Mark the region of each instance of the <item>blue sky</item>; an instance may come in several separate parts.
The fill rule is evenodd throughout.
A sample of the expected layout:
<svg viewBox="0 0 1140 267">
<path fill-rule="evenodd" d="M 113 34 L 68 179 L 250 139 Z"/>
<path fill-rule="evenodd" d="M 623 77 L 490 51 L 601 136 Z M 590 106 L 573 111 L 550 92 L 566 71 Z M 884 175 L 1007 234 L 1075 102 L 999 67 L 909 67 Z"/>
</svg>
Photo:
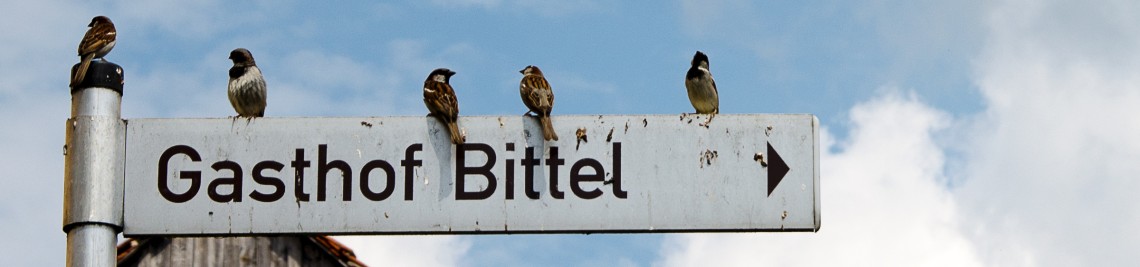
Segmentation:
<svg viewBox="0 0 1140 267">
<path fill-rule="evenodd" d="M 857 5 L 839 1 L 814 5 L 772 5 L 745 1 L 707 4 L 670 2 L 651 5 L 581 1 L 555 4 L 539 1 L 408 1 L 377 4 L 245 3 L 225 8 L 257 12 L 225 12 L 206 22 L 177 17 L 156 25 L 123 25 L 124 39 L 165 41 L 122 43 L 120 49 L 150 56 L 140 57 L 123 56 L 115 62 L 138 69 L 132 75 L 150 75 L 180 61 L 183 68 L 216 72 L 227 67 L 209 57 L 239 46 L 251 49 L 271 82 L 298 84 L 302 89 L 330 100 L 368 96 L 374 89 L 413 97 L 420 73 L 442 65 L 460 72 L 454 80 L 466 114 L 512 114 L 518 108 L 488 100 L 512 96 L 520 67 L 532 64 L 544 67 L 558 90 L 560 102 L 583 104 L 558 106 L 563 114 L 672 113 L 688 109 L 678 81 L 694 51 L 703 50 L 712 56 L 712 67 L 723 90 L 725 110 L 735 113 L 788 113 L 842 114 L 850 105 L 873 94 L 885 84 L 901 88 L 924 86 L 942 107 L 965 111 L 977 111 L 977 95 L 970 87 L 967 55 L 977 46 L 968 24 L 946 26 L 938 24 L 951 20 L 977 18 L 962 7 L 931 21 L 917 15 L 883 19 L 879 15 L 906 12 L 933 12 L 950 4 L 906 6 Z M 348 110 L 304 110 L 276 108 L 280 115 L 373 115 L 379 112 L 363 108 Z M 363 82 L 333 79 L 334 71 L 359 71 L 349 75 L 374 76 Z M 920 26 L 898 26 L 894 24 L 929 24 L 941 32 L 928 33 Z M 201 111 L 183 115 L 176 110 L 160 109 L 156 115 L 190 116 Z M 410 114 L 419 112 L 399 104 L 390 113 Z M 206 12 L 214 7 L 203 4 L 186 8 Z M 820 116 L 825 120 L 839 122 L 838 116 Z M 899 38 L 913 34 L 921 35 L 915 40 Z M 951 39 L 959 44 L 940 43 Z"/>
<path fill-rule="evenodd" d="M 346 2 L 264 1 L 237 3 L 210 0 L 181 3 L 47 0 L 7 3 L 0 15 L 0 122 L 0 180 L 0 225 L 8 235 L 0 243 L 1 265 L 63 265 L 64 235 L 61 228 L 63 122 L 68 118 L 67 70 L 78 61 L 74 50 L 93 15 L 109 15 L 119 29 L 119 43 L 107 59 L 125 67 L 124 118 L 232 116 L 225 94 L 228 51 L 238 47 L 249 48 L 265 74 L 270 93 L 267 116 L 373 116 L 426 114 L 419 85 L 432 69 L 443 66 L 459 72 L 453 79 L 463 115 L 523 114 L 517 95 L 518 71 L 528 64 L 542 67 L 559 98 L 554 114 L 673 114 L 691 111 L 681 79 L 695 50 L 707 52 L 721 94 L 721 113 L 813 113 L 824 125 L 822 166 L 823 226 L 819 233 L 343 237 L 365 261 L 394 265 L 481 266 L 522 265 L 616 266 L 823 265 L 921 265 L 1113 266 L 1137 264 L 1130 252 L 1140 248 L 1140 197 L 1132 191 L 1140 186 L 1140 117 L 1140 27 L 1139 4 L 1133 1 L 1079 1 L 1029 0 L 987 1 L 660 1 L 652 4 L 608 1 L 481 0 L 371 1 Z"/>
</svg>

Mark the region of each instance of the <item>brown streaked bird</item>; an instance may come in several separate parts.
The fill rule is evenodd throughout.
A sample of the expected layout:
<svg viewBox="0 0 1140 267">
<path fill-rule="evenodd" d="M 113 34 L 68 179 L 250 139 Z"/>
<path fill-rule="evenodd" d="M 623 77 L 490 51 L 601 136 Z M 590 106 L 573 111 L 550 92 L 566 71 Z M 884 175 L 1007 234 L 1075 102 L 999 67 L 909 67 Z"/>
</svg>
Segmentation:
<svg viewBox="0 0 1140 267">
<path fill-rule="evenodd" d="M 543 128 L 544 140 L 559 140 L 551 123 L 550 115 L 554 102 L 554 96 L 551 87 L 543 75 L 542 71 L 536 66 L 530 65 L 520 71 L 524 76 L 520 82 L 520 93 L 523 103 L 528 107 L 529 111 L 534 113 L 538 117 L 539 121 Z"/>
<path fill-rule="evenodd" d="M 70 86 L 75 86 L 84 80 L 91 61 L 98 57 L 101 60 L 113 49 L 116 43 L 116 38 L 117 32 L 114 25 L 108 17 L 102 16 L 95 16 L 87 27 L 89 27 L 77 49 L 81 62 L 70 83 Z"/>
<path fill-rule="evenodd" d="M 691 62 L 691 66 L 686 75 L 685 83 L 690 101 L 697 113 L 706 114 L 715 114 L 719 113 L 719 100 L 718 93 L 714 79 L 709 70 L 709 59 L 703 52 L 697 51 Z"/>
<path fill-rule="evenodd" d="M 459 109 L 456 95 L 453 88 L 449 83 L 450 77 L 457 73 L 446 68 L 439 68 L 432 71 L 425 81 L 423 90 L 424 96 L 424 102 L 429 111 L 429 115 L 435 117 L 442 123 L 446 125 L 453 144 L 460 144 L 465 142 L 465 138 L 459 130 L 457 124 Z"/>
<path fill-rule="evenodd" d="M 231 104 L 240 117 L 245 117 L 249 118 L 258 117 L 263 117 L 267 104 L 267 87 L 261 71 L 257 66 L 251 52 L 244 48 L 239 48 L 232 50 L 229 57 L 233 62 L 233 66 L 229 70 L 228 95 Z"/>
</svg>

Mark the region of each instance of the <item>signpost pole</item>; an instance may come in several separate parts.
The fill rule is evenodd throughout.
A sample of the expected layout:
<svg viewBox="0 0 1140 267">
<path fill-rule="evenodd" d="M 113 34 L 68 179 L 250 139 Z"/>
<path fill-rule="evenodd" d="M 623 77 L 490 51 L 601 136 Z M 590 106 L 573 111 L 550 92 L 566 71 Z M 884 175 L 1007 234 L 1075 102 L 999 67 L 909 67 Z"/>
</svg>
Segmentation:
<svg viewBox="0 0 1140 267">
<path fill-rule="evenodd" d="M 114 266 L 116 262 L 116 234 L 122 230 L 125 133 L 125 124 L 120 115 L 123 84 L 122 68 L 116 64 L 97 59 L 90 64 L 85 80 L 71 87 L 72 102 L 71 115 L 66 126 L 63 229 L 67 236 L 67 266 Z"/>
</svg>

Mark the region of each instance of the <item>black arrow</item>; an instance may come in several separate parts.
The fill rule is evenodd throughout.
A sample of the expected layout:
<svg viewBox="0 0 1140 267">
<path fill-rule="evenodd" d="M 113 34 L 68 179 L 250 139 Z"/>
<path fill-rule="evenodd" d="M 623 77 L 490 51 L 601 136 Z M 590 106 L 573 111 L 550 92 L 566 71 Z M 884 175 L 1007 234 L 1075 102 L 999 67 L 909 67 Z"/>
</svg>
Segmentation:
<svg viewBox="0 0 1140 267">
<path fill-rule="evenodd" d="M 767 154 L 769 155 L 768 170 L 768 196 L 770 196 L 775 188 L 790 169 L 769 142 L 767 144 Z"/>
</svg>

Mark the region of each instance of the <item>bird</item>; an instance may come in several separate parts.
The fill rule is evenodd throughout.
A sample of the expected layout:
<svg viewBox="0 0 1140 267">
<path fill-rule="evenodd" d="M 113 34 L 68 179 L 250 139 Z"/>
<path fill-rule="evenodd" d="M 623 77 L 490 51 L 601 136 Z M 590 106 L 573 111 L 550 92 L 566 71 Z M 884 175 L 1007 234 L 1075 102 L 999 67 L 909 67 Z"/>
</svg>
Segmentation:
<svg viewBox="0 0 1140 267">
<path fill-rule="evenodd" d="M 108 17 L 104 16 L 95 16 L 88 25 L 89 28 L 80 43 L 77 50 L 81 60 L 80 65 L 74 74 L 71 81 L 70 86 L 76 86 L 85 79 L 85 76 L 92 60 L 96 58 L 103 59 L 115 46 L 117 32 L 114 25 Z"/>
<path fill-rule="evenodd" d="M 459 109 L 456 95 L 454 89 L 449 83 L 450 77 L 457 73 L 446 68 L 437 68 L 431 72 L 425 81 L 423 90 L 424 98 L 424 102 L 429 111 L 429 115 L 434 117 L 442 123 L 446 125 L 453 144 L 461 144 L 465 141 L 465 137 L 459 131 L 457 124 Z"/>
<path fill-rule="evenodd" d="M 239 48 L 232 50 L 229 57 L 233 62 L 233 66 L 229 71 L 228 96 L 231 104 L 240 117 L 245 117 L 249 118 L 258 117 L 263 117 L 267 103 L 267 90 L 266 83 L 260 70 L 257 66 L 253 57 L 250 51 L 244 48 Z"/>
<path fill-rule="evenodd" d="M 544 139 L 548 141 L 552 140 L 557 141 L 558 137 L 555 132 L 550 119 L 550 113 L 554 104 L 554 96 L 551 87 L 543 75 L 542 71 L 536 66 L 530 65 L 519 71 L 524 75 L 520 82 L 520 94 L 523 102 L 529 109 L 528 113 L 534 113 L 538 118 L 543 129 Z"/>
<path fill-rule="evenodd" d="M 709 69 L 709 59 L 703 52 L 697 51 L 691 62 L 691 66 L 688 71 L 685 78 L 685 85 L 687 89 L 689 99 L 697 113 L 714 115 L 719 113 L 719 100 L 718 93 L 715 82 Z"/>
</svg>

